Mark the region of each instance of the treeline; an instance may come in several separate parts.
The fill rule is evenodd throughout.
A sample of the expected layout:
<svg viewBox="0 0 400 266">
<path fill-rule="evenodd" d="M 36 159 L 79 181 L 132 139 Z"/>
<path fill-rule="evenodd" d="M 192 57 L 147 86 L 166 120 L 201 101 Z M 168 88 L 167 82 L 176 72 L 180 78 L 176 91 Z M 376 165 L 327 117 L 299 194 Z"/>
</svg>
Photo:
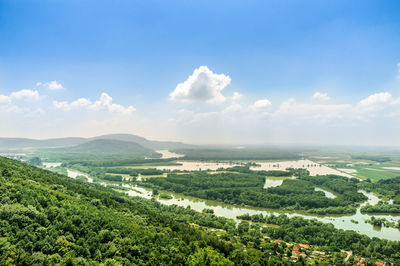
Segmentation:
<svg viewBox="0 0 400 266">
<path fill-rule="evenodd" d="M 361 212 L 364 213 L 381 213 L 396 214 L 400 214 L 400 204 L 391 204 L 380 201 L 375 205 L 372 205 L 368 204 L 362 207 L 361 208 Z"/>
<path fill-rule="evenodd" d="M 74 165 L 79 164 L 83 166 L 92 167 L 113 167 L 117 166 L 134 165 L 148 165 L 162 163 L 162 165 L 167 165 L 171 164 L 174 165 L 177 163 L 170 163 L 176 160 L 175 158 L 165 159 L 120 159 L 120 155 L 119 158 L 115 158 L 112 160 L 91 160 L 89 157 L 85 160 L 76 159 L 76 157 L 72 159 L 71 158 L 67 160 L 69 162 L 65 165 Z"/>
<path fill-rule="evenodd" d="M 71 167 L 71 168 L 87 174 L 92 177 L 99 179 L 111 181 L 115 181 L 119 182 L 123 181 L 123 177 L 120 174 L 124 174 L 132 176 L 131 181 L 134 181 L 138 175 L 162 175 L 163 171 L 153 168 L 142 168 L 144 169 L 136 168 L 108 168 L 87 166 L 85 163 L 79 164 L 73 164 L 69 163 L 61 165 L 64 167 Z M 112 174 L 118 174 L 116 175 L 110 175 Z"/>
<path fill-rule="evenodd" d="M 185 155 L 183 159 L 192 160 L 297 160 L 301 157 L 295 152 L 281 150 L 262 148 L 251 148 L 237 149 L 229 148 L 225 149 L 221 148 L 214 148 L 202 149 L 178 149 L 173 151 Z"/>
<path fill-rule="evenodd" d="M 289 177 L 293 175 L 293 173 L 289 171 L 277 170 L 268 170 L 270 171 L 262 170 L 254 171 L 249 168 L 254 165 L 250 164 L 245 164 L 247 165 L 235 166 L 227 168 L 220 168 L 216 170 L 219 171 L 227 171 L 240 173 L 258 175 L 264 176 L 283 177 Z"/>
<path fill-rule="evenodd" d="M 352 158 L 358 160 L 368 160 L 383 163 L 383 162 L 387 162 L 391 161 L 390 157 L 386 156 L 376 155 L 353 155 Z"/>
<path fill-rule="evenodd" d="M 103 171 L 107 173 L 121 174 L 125 174 L 129 175 L 133 177 L 137 177 L 139 174 L 142 175 L 162 175 L 164 171 L 153 168 L 146 168 L 142 169 L 136 168 L 105 168 Z"/>
</svg>

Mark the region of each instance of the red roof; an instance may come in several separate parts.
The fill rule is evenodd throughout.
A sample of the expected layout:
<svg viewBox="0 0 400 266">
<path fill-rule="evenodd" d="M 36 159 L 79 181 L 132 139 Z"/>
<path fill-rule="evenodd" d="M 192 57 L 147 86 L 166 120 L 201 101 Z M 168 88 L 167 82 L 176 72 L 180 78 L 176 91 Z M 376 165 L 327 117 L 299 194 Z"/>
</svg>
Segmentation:
<svg viewBox="0 0 400 266">
<path fill-rule="evenodd" d="M 374 264 L 379 265 L 383 265 L 383 263 L 382 262 L 378 262 L 378 261 Z"/>
<path fill-rule="evenodd" d="M 297 255 L 301 253 L 299 251 L 295 249 L 294 251 Z"/>
<path fill-rule="evenodd" d="M 356 257 L 354 257 L 354 261 L 360 261 L 360 258 Z"/>
</svg>

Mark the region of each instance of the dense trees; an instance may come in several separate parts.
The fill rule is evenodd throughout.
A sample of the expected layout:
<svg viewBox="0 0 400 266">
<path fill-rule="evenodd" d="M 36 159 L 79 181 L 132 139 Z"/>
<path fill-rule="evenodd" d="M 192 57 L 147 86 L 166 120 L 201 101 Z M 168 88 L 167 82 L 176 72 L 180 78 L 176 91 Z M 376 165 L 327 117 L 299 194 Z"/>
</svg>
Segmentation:
<svg viewBox="0 0 400 266">
<path fill-rule="evenodd" d="M 35 166 L 42 166 L 42 162 L 40 158 L 38 157 L 33 157 L 31 158 L 27 161 L 27 162 L 32 165 Z"/>
<path fill-rule="evenodd" d="M 312 213 L 322 214 L 331 213 L 337 214 L 342 213 L 353 213 L 357 209 L 352 205 L 367 199 L 365 196 L 357 191 L 357 184 L 358 180 L 333 175 L 312 177 L 308 176 L 308 171 L 289 169 L 289 171 L 252 171 L 247 167 L 233 167 L 215 174 L 210 174 L 206 171 L 201 171 L 183 174 L 175 173 L 171 173 L 165 178 L 148 179 L 144 184 L 158 188 L 201 198 L 220 201 L 225 203 L 250 205 L 251 206 L 270 208 L 284 208 L 288 210 L 308 210 Z M 265 176 L 270 176 L 287 177 L 287 176 L 297 175 L 297 179 L 289 179 L 283 180 L 282 185 L 265 189 L 263 187 L 265 180 Z M 335 199 L 327 198 L 323 192 L 314 190 L 318 186 L 329 189 L 338 194 Z"/>
<path fill-rule="evenodd" d="M 366 213 L 383 213 L 396 214 L 400 214 L 400 204 L 389 204 L 381 201 L 377 203 L 379 204 L 373 205 L 374 206 L 368 204 L 362 207 L 361 208 L 361 212 Z"/>
</svg>

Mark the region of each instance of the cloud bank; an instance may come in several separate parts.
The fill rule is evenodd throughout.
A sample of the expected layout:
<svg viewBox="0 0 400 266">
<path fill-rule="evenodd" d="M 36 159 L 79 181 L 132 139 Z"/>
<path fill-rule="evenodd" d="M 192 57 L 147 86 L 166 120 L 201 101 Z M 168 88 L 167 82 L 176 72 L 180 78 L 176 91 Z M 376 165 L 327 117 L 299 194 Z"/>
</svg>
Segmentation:
<svg viewBox="0 0 400 266">
<path fill-rule="evenodd" d="M 53 106 L 58 109 L 65 111 L 68 111 L 76 109 L 81 108 L 94 111 L 107 111 L 113 113 L 127 115 L 132 113 L 136 110 L 133 106 L 129 106 L 125 107 L 119 104 L 114 104 L 111 96 L 103 92 L 99 98 L 99 99 L 94 102 L 89 99 L 84 98 L 80 98 L 76 100 L 71 102 L 63 101 L 53 101 Z"/>
</svg>

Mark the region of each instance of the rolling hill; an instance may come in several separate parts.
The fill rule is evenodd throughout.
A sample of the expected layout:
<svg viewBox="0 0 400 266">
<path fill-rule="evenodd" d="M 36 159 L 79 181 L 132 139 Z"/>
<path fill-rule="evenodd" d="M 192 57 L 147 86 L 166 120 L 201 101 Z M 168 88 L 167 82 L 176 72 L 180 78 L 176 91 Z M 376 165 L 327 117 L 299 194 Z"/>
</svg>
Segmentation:
<svg viewBox="0 0 400 266">
<path fill-rule="evenodd" d="M 9 151 L 17 151 L 34 150 L 48 148 L 53 148 L 70 147 L 85 143 L 94 140 L 105 139 L 112 140 L 116 140 L 130 142 L 134 142 L 144 147 L 155 150 L 169 149 L 184 148 L 189 148 L 194 146 L 192 145 L 188 145 L 180 142 L 160 141 L 152 141 L 142 137 L 130 134 L 110 134 L 106 135 L 103 135 L 90 138 L 83 138 L 75 137 L 59 138 L 40 140 L 36 139 L 22 138 L 0 138 L 0 151 L 6 152 Z"/>
<path fill-rule="evenodd" d="M 96 139 L 75 146 L 69 147 L 59 148 L 47 149 L 47 152 L 59 154 L 72 155 L 86 155 L 107 156 L 115 155 L 116 156 L 128 156 L 138 158 L 156 158 L 160 155 L 153 150 L 142 146 L 134 142 L 117 140 L 109 139 Z"/>
</svg>

